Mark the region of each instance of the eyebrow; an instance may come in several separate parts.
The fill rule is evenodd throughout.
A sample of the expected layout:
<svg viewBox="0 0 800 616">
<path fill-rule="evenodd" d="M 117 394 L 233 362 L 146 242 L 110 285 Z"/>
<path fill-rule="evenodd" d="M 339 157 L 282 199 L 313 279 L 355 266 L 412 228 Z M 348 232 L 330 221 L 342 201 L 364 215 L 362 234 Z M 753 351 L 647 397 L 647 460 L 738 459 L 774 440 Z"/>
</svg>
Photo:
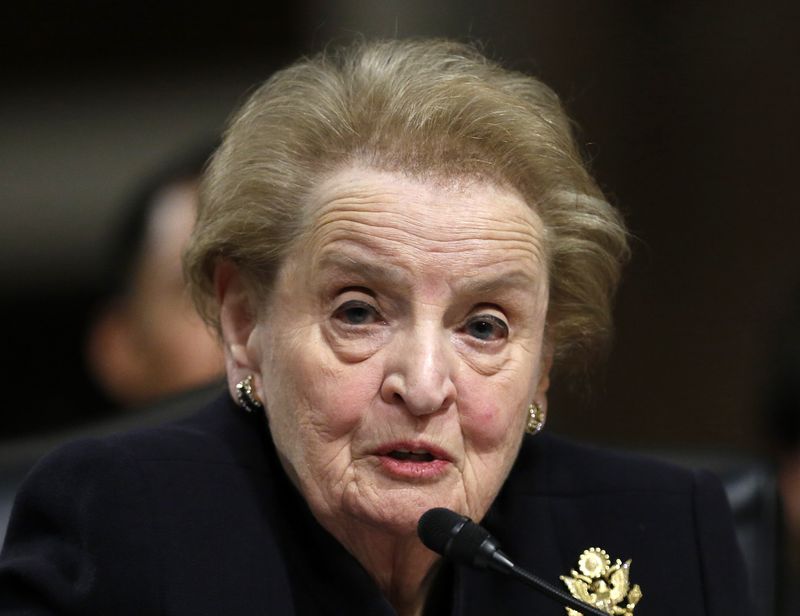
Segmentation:
<svg viewBox="0 0 800 616">
<path fill-rule="evenodd" d="M 409 275 L 404 269 L 395 267 L 388 267 L 380 263 L 368 262 L 338 252 L 325 254 L 318 262 L 320 270 L 332 269 L 347 274 L 354 274 L 369 280 L 379 281 L 392 286 L 402 288 L 408 285 Z M 457 282 L 453 290 L 460 294 L 475 295 L 491 295 L 499 291 L 510 289 L 533 289 L 538 281 L 529 274 L 519 268 L 490 277 L 473 277 Z"/>
<path fill-rule="evenodd" d="M 344 273 L 355 274 L 369 280 L 373 280 L 398 286 L 407 286 L 408 275 L 404 270 L 394 267 L 388 267 L 380 263 L 368 262 L 337 252 L 323 255 L 319 261 L 317 269 L 322 270 L 334 269 Z"/>
<path fill-rule="evenodd" d="M 534 289 L 537 281 L 524 271 L 519 269 L 515 269 L 490 278 L 468 279 L 458 283 L 455 288 L 458 292 L 470 295 L 490 295 L 502 290 L 511 288 L 516 289 Z"/>
</svg>

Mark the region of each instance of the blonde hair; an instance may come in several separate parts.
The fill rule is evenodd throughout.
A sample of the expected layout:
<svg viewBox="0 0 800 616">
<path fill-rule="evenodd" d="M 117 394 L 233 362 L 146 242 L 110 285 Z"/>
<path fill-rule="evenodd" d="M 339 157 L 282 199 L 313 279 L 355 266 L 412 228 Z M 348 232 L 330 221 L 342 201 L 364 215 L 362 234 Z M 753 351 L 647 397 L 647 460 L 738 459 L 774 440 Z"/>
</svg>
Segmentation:
<svg viewBox="0 0 800 616">
<path fill-rule="evenodd" d="M 185 269 L 197 308 L 208 322 L 218 328 L 218 310 L 213 291 L 214 268 L 219 259 L 232 259 L 264 298 L 285 255 L 304 228 L 309 193 L 322 177 L 352 162 L 424 177 L 480 177 L 515 188 L 544 221 L 551 284 L 547 331 L 558 358 L 586 359 L 611 336 L 611 303 L 628 250 L 624 225 L 587 171 L 574 139 L 571 124 L 553 91 L 533 77 L 501 68 L 471 45 L 445 40 L 391 40 L 355 43 L 299 61 L 276 74 L 255 91 L 231 120 L 221 145 L 211 161 L 204 180 L 198 222 L 185 256 Z"/>
</svg>

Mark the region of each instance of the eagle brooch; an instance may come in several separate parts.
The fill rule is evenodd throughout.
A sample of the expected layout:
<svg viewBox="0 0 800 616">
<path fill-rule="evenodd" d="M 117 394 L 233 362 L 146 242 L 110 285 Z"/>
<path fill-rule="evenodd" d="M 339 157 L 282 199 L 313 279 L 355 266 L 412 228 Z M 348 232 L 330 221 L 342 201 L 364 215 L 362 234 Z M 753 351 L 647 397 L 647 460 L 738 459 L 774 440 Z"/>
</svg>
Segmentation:
<svg viewBox="0 0 800 616">
<path fill-rule="evenodd" d="M 586 549 L 580 556 L 578 562 L 579 572 L 573 569 L 568 576 L 560 575 L 560 579 L 564 582 L 572 596 L 614 616 L 632 616 L 635 606 L 643 596 L 639 585 L 630 586 L 629 577 L 631 563 L 630 559 L 623 563 L 620 559 L 616 559 L 613 565 L 606 551 L 597 547 Z M 583 616 L 580 612 L 567 607 L 567 616 Z"/>
</svg>

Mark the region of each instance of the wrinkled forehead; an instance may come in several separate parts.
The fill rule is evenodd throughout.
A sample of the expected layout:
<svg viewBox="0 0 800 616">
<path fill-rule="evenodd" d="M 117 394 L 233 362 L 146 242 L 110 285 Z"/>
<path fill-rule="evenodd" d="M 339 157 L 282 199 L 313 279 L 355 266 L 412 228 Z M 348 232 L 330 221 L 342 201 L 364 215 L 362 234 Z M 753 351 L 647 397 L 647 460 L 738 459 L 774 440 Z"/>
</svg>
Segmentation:
<svg viewBox="0 0 800 616">
<path fill-rule="evenodd" d="M 313 266 L 350 259 L 357 263 L 377 260 L 395 263 L 398 267 L 420 272 L 457 266 L 466 272 L 471 268 L 508 268 L 528 270 L 532 279 L 546 277 L 547 264 L 545 228 L 541 220 L 516 191 L 481 178 L 459 177 L 437 177 L 425 178 L 361 167 L 350 167 L 329 176 L 319 183 L 309 198 L 306 228 L 298 247 L 304 261 Z"/>
<path fill-rule="evenodd" d="M 338 216 L 377 214 L 388 222 L 394 219 L 398 224 L 407 223 L 435 229 L 484 231 L 489 235 L 514 226 L 519 231 L 527 230 L 532 237 L 544 236 L 546 231 L 541 219 L 520 193 L 513 188 L 487 176 L 442 174 L 434 173 L 423 175 L 359 165 L 351 165 L 322 177 L 305 201 L 305 230 L 312 233 Z"/>
</svg>

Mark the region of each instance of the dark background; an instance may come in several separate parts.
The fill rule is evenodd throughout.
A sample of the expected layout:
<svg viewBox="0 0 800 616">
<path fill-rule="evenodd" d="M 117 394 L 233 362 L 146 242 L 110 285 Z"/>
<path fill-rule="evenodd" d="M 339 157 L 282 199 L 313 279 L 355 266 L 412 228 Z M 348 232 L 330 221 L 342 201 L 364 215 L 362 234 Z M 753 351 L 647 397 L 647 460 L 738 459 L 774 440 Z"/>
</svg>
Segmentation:
<svg viewBox="0 0 800 616">
<path fill-rule="evenodd" d="M 125 196 L 169 154 L 219 132 L 227 115 L 250 89 L 292 58 L 355 35 L 443 35 L 483 41 L 489 55 L 542 77 L 561 94 L 581 130 L 581 138 L 599 182 L 625 214 L 633 234 L 634 254 L 618 299 L 616 344 L 604 375 L 594 381 L 591 395 L 572 392 L 571 383 L 557 383 L 550 407 L 554 427 L 584 440 L 654 447 L 697 445 L 758 451 L 764 447 L 762 417 L 773 352 L 800 278 L 797 193 L 800 134 L 800 11 L 794 2 L 608 2 L 543 0 L 391 2 L 301 0 L 290 3 L 222 3 L 207 13 L 190 3 L 74 2 L 58 6 L 6 4 L 0 11 L 0 71 L 0 307 L 3 331 L 2 378 L 6 397 L 0 416 L 0 435 L 21 435 L 101 418 L 105 409 L 87 381 L 80 356 L 82 329 Z"/>
</svg>

